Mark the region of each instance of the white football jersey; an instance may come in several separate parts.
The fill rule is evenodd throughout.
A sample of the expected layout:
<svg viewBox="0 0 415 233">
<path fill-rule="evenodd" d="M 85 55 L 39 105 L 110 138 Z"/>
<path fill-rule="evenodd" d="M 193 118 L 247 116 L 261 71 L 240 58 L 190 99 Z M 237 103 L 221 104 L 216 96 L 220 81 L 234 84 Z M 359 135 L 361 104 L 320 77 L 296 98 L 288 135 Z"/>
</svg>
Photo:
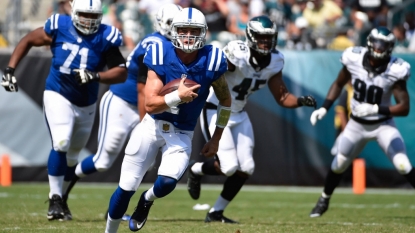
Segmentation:
<svg viewBox="0 0 415 233">
<path fill-rule="evenodd" d="M 246 43 L 240 40 L 236 40 L 228 43 L 223 49 L 224 52 L 227 58 L 237 68 L 232 72 L 228 71 L 224 74 L 231 94 L 232 99 L 231 112 L 238 112 L 242 111 L 246 104 L 249 96 L 254 92 L 264 87 L 270 78 L 282 70 L 284 63 L 284 56 L 279 52 L 275 52 L 271 54 L 271 60 L 269 65 L 260 71 L 256 71 L 251 65 L 249 61 L 250 55 L 250 50 Z M 219 101 L 214 93 L 213 88 L 211 88 L 207 101 L 216 105 L 218 105 Z"/>
<path fill-rule="evenodd" d="M 410 75 L 410 65 L 402 59 L 394 57 L 391 57 L 390 61 L 384 73 L 376 74 L 366 70 L 363 65 L 363 60 L 365 55 L 368 50 L 366 47 L 350 47 L 344 51 L 341 58 L 341 62 L 346 66 L 351 75 L 351 79 L 353 87 L 353 97 L 351 103 L 352 114 L 355 114 L 355 107 L 362 103 L 376 104 L 380 106 L 390 106 L 391 104 L 392 88 L 395 82 L 399 80 L 407 80 Z M 371 121 L 385 118 L 386 116 L 380 114 L 362 117 L 360 118 Z"/>
</svg>

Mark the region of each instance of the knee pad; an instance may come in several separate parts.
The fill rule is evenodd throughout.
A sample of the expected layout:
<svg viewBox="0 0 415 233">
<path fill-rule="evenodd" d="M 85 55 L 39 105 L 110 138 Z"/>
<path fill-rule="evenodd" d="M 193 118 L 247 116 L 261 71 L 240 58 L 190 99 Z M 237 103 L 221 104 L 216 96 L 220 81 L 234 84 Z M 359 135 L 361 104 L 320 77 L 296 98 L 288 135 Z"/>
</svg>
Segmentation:
<svg viewBox="0 0 415 233">
<path fill-rule="evenodd" d="M 334 173 L 339 174 L 343 173 L 348 167 L 350 165 L 351 161 L 352 160 L 342 154 L 338 153 L 340 154 L 336 155 L 331 165 L 331 169 Z"/>
<path fill-rule="evenodd" d="M 64 152 L 68 152 L 69 147 L 70 143 L 70 140 L 66 139 L 59 141 L 56 143 L 54 141 L 53 149 L 56 151 Z"/>
<path fill-rule="evenodd" d="M 403 175 L 407 174 L 411 171 L 412 167 L 412 166 L 406 154 L 401 153 L 397 153 L 393 158 L 392 161 L 395 167 L 399 173 Z"/>
<path fill-rule="evenodd" d="M 249 160 L 251 161 L 248 161 L 241 165 L 241 171 L 244 173 L 248 174 L 250 177 L 253 173 L 255 168 L 255 164 L 253 160 Z"/>
<path fill-rule="evenodd" d="M 175 188 L 178 181 L 175 179 L 169 177 L 163 176 L 158 176 L 158 177 L 155 183 L 154 184 L 154 189 L 153 187 L 154 195 L 159 198 L 160 198 L 165 196 L 172 192 Z"/>
</svg>

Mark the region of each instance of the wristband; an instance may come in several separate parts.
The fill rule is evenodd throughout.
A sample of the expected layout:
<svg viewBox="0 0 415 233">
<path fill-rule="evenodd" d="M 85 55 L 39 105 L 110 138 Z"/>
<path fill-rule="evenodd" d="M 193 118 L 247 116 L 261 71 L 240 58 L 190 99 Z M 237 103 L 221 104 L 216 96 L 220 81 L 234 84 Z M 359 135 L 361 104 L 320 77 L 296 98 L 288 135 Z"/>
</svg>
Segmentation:
<svg viewBox="0 0 415 233">
<path fill-rule="evenodd" d="M 390 111 L 389 107 L 387 106 L 378 106 L 379 110 L 378 108 L 378 113 L 384 115 L 389 116 L 391 114 Z"/>
<path fill-rule="evenodd" d="M 323 107 L 327 110 L 329 110 L 332 105 L 333 105 L 334 101 L 327 99 L 326 98 L 322 106 Z"/>
<path fill-rule="evenodd" d="M 178 94 L 178 90 L 176 90 L 170 93 L 165 95 L 164 98 L 166 104 L 171 108 L 177 106 L 181 101 L 181 100 Z"/>
<path fill-rule="evenodd" d="M 216 126 L 220 128 L 225 128 L 229 120 L 231 112 L 231 107 L 229 107 L 223 106 L 219 104 L 217 108 L 217 113 Z"/>
</svg>

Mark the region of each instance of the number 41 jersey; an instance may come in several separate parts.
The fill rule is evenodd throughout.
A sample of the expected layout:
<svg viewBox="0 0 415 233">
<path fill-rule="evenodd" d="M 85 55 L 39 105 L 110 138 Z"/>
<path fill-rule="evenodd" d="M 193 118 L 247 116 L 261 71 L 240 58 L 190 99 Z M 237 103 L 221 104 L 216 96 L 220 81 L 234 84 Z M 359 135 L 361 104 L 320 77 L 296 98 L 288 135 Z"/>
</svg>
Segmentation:
<svg viewBox="0 0 415 233">
<path fill-rule="evenodd" d="M 350 47 L 343 52 L 341 59 L 341 61 L 351 74 L 351 79 L 353 87 L 353 96 L 351 103 L 352 114 L 354 114 L 354 108 L 358 105 L 362 103 L 376 104 L 380 106 L 390 106 L 391 104 L 392 88 L 395 83 L 400 80 L 406 81 L 410 75 L 410 65 L 403 60 L 392 56 L 384 71 L 379 72 L 373 71 L 369 68 L 365 68 L 368 54 L 368 49 L 364 47 Z M 361 118 L 368 121 L 375 121 L 388 118 L 389 117 L 379 114 L 367 116 Z"/>
<path fill-rule="evenodd" d="M 256 70 L 250 63 L 251 55 L 250 50 L 246 43 L 237 39 L 228 43 L 223 49 L 224 52 L 227 58 L 236 68 L 234 72 L 226 71 L 225 76 L 232 99 L 232 103 L 231 108 L 232 112 L 241 112 L 246 105 L 249 95 L 265 86 L 270 78 L 282 70 L 284 63 L 284 56 L 279 52 L 275 52 L 271 53 L 271 60 L 269 65 L 261 70 Z M 219 102 L 211 88 L 207 101 L 218 106 Z"/>
<path fill-rule="evenodd" d="M 79 85 L 75 78 L 74 69 L 86 69 L 95 72 L 102 71 L 106 64 L 106 52 L 113 46 L 119 47 L 122 43 L 122 37 L 118 29 L 107 25 L 101 24 L 97 32 L 91 35 L 85 35 L 78 33 L 73 24 L 70 16 L 55 14 L 50 17 L 46 22 L 44 26 L 44 30 L 48 35 L 52 37 L 53 41 L 50 47 L 53 56 L 50 71 L 46 83 L 46 90 L 52 90 L 62 95 L 72 103 L 80 107 L 92 105 L 96 102 L 98 94 L 99 82 L 93 82 L 83 85 Z"/>
</svg>

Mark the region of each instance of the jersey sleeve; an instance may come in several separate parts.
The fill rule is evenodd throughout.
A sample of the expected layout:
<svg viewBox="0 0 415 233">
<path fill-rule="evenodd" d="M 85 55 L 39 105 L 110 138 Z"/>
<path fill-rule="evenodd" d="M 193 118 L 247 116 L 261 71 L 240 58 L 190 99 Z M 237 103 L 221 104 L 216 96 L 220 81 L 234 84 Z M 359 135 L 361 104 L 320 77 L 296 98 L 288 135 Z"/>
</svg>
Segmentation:
<svg viewBox="0 0 415 233">
<path fill-rule="evenodd" d="M 147 50 L 144 56 L 144 63 L 148 68 L 148 69 L 152 70 L 160 76 L 164 76 L 165 74 L 164 68 L 163 63 L 164 65 L 164 59 L 163 44 L 159 43 L 155 43 L 146 48 L 148 49 Z"/>
<path fill-rule="evenodd" d="M 342 64 L 346 66 L 350 65 L 359 60 L 360 56 L 363 56 L 365 52 L 365 49 L 362 47 L 350 47 L 345 50 L 344 51 L 342 55 L 340 60 Z"/>
<path fill-rule="evenodd" d="M 243 41 L 239 40 L 235 40 L 230 42 L 225 46 L 223 50 L 225 54 L 227 59 L 234 65 L 238 67 L 240 67 L 243 65 L 244 61 L 243 59 L 249 54 L 249 49 L 245 43 Z"/>
<path fill-rule="evenodd" d="M 411 74 L 410 71 L 411 68 L 409 63 L 400 58 L 395 58 L 395 59 L 390 67 L 390 70 L 387 72 L 396 79 L 398 80 L 402 80 L 407 81 L 409 78 Z"/>
<path fill-rule="evenodd" d="M 104 31 L 104 39 L 107 43 L 107 46 L 110 47 L 112 46 L 119 47 L 123 45 L 123 38 L 121 33 L 117 28 L 113 26 L 105 25 L 106 27 Z"/>
<path fill-rule="evenodd" d="M 55 36 L 58 30 L 59 26 L 59 21 L 60 15 L 58 14 L 53 14 L 55 15 L 51 15 L 46 21 L 43 28 L 46 33 L 51 36 Z"/>
<path fill-rule="evenodd" d="M 216 80 L 220 78 L 227 70 L 227 61 L 226 57 L 224 53 L 220 48 L 213 46 L 212 47 L 209 58 L 208 65 L 208 71 L 214 71 L 214 75 L 213 79 Z"/>
</svg>

